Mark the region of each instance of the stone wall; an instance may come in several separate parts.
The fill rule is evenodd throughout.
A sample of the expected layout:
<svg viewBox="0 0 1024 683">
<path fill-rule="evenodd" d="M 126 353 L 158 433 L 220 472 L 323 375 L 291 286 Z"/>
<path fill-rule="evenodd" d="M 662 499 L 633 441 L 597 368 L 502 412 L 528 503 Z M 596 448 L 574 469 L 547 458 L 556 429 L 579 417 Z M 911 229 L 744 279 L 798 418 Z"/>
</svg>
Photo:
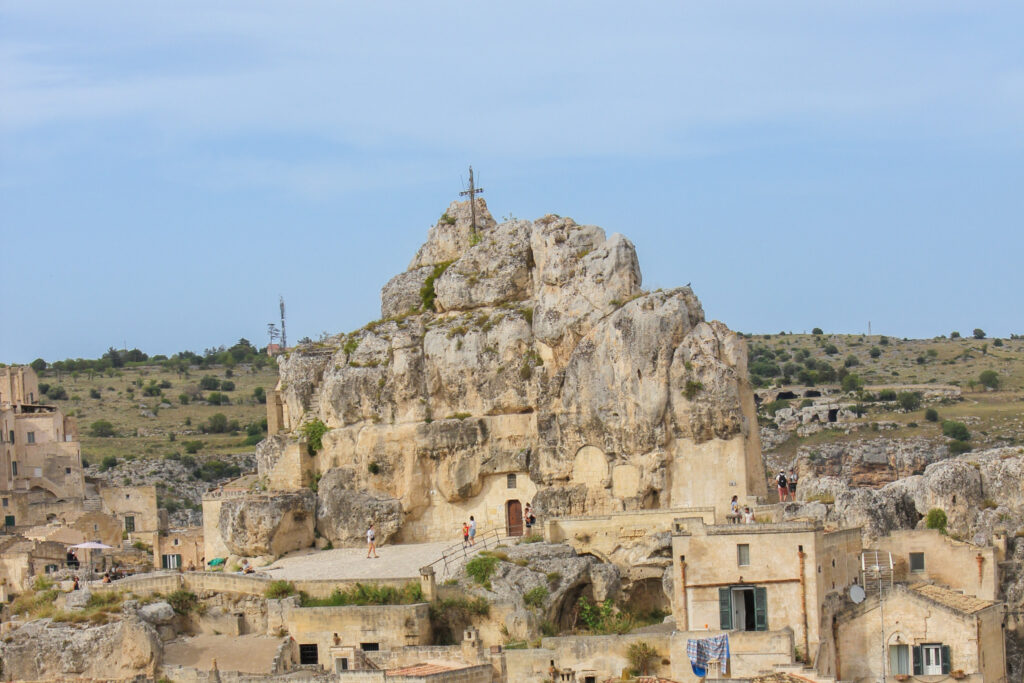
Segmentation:
<svg viewBox="0 0 1024 683">
<path fill-rule="evenodd" d="M 286 629 L 298 644 L 317 644 L 321 667 L 333 668 L 329 648 L 337 646 L 359 646 L 363 643 L 376 643 L 380 649 L 395 649 L 410 645 L 428 645 L 431 638 L 428 604 L 410 605 L 319 607 L 302 608 L 284 605 L 283 617 Z"/>
<path fill-rule="evenodd" d="M 955 540 L 936 530 L 921 529 L 892 531 L 889 535 L 879 538 L 872 544 L 872 548 L 892 553 L 896 581 L 932 581 L 985 600 L 997 600 L 999 592 L 999 572 L 997 550 L 994 546 L 979 546 Z M 924 571 L 912 571 L 909 564 L 909 553 L 924 553 Z"/>
<path fill-rule="evenodd" d="M 602 515 L 552 518 L 543 522 L 545 541 L 551 543 L 568 542 L 579 554 L 588 553 L 608 561 L 620 547 L 636 544 L 637 540 L 659 533 L 672 531 L 675 519 L 683 517 L 701 519 L 708 524 L 715 524 L 715 508 L 710 506 L 701 508 L 676 508 L 660 510 L 647 510 L 612 513 Z"/>
</svg>

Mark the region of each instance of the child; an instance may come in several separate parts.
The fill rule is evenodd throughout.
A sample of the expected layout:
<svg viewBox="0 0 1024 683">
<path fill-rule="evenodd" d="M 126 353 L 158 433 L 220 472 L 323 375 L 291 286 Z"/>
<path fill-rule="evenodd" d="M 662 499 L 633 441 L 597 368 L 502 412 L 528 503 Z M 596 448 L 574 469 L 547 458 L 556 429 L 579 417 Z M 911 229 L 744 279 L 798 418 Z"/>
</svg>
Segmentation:
<svg viewBox="0 0 1024 683">
<path fill-rule="evenodd" d="M 469 536 L 470 528 L 468 523 L 464 522 L 462 526 L 463 533 L 464 537 L 464 546 L 469 545 Z"/>
</svg>

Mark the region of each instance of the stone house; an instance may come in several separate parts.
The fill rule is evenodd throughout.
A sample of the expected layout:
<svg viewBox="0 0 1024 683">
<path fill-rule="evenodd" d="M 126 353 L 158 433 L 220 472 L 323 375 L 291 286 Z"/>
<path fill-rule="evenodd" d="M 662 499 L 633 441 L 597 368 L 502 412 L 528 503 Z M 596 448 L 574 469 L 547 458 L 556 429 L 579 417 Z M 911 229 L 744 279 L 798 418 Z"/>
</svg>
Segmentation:
<svg viewBox="0 0 1024 683">
<path fill-rule="evenodd" d="M 178 569 L 182 570 L 203 569 L 204 565 L 204 539 L 202 527 L 187 527 L 189 528 L 170 529 L 166 532 L 157 534 L 154 539 L 153 552 L 153 566 L 164 569 Z"/>
<path fill-rule="evenodd" d="M 0 368 L 0 502 L 5 526 L 46 523 L 48 515 L 53 513 L 52 506 L 66 500 L 84 498 L 84 482 L 76 420 L 66 417 L 57 407 L 37 404 L 39 396 L 38 380 L 34 371 L 26 367 Z"/>
<path fill-rule="evenodd" d="M 956 540 L 933 529 L 916 529 L 912 530 L 896 530 L 874 542 L 872 548 L 892 554 L 894 566 L 894 580 L 901 582 L 934 582 L 979 598 L 992 601 L 997 600 L 1000 583 L 999 564 L 999 549 L 994 546 L 979 546 Z"/>
<path fill-rule="evenodd" d="M 847 681 L 875 681 L 884 675 L 913 680 L 943 680 L 936 677 L 949 675 L 971 681 L 1005 681 L 1005 649 L 1003 631 L 1004 614 L 1002 604 L 966 595 L 932 584 L 897 585 L 885 593 L 881 603 L 876 595 L 839 613 L 837 629 L 835 677 Z M 884 662 L 881 646 L 884 642 Z"/>
<path fill-rule="evenodd" d="M 34 576 L 54 572 L 63 567 L 66 559 L 66 544 L 54 541 L 41 541 L 29 539 L 19 535 L 4 536 L 0 542 L 0 585 L 6 595 L 20 594 Z"/>
<path fill-rule="evenodd" d="M 732 632 L 772 632 L 784 629 L 792 629 L 796 651 L 815 662 L 829 634 L 821 632 L 827 594 L 845 590 L 859 580 L 860 529 L 851 529 L 825 533 L 820 522 L 792 522 L 773 524 L 738 524 L 708 525 L 700 517 L 677 520 L 672 540 L 674 570 L 673 605 L 677 628 L 684 631 L 717 630 Z"/>
</svg>

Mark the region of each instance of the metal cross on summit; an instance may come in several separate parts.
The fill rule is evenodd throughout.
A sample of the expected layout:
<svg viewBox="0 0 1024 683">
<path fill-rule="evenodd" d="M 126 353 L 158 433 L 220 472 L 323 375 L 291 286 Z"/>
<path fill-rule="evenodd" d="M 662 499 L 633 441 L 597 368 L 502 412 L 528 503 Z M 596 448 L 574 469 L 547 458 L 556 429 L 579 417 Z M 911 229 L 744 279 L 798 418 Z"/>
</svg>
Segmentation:
<svg viewBox="0 0 1024 683">
<path fill-rule="evenodd" d="M 475 203 L 475 195 L 484 192 L 483 188 L 476 188 L 474 184 L 474 178 L 472 166 L 470 164 L 469 169 L 469 189 L 460 192 L 460 196 L 470 196 L 472 235 L 473 233 L 474 237 L 477 233 L 476 218 Z"/>
</svg>

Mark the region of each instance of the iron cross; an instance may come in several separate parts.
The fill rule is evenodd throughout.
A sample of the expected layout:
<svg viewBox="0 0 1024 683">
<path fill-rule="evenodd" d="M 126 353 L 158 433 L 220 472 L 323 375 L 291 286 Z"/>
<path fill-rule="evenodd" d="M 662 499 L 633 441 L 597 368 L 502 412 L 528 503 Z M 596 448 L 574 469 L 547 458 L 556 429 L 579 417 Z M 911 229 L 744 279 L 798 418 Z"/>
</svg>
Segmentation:
<svg viewBox="0 0 1024 683">
<path fill-rule="evenodd" d="M 477 231 L 475 213 L 475 195 L 479 194 L 483 192 L 483 188 L 476 188 L 474 184 L 474 179 L 472 165 L 469 168 L 469 189 L 464 191 L 460 192 L 460 196 L 469 196 L 471 207 L 471 215 L 472 233 L 475 235 Z"/>
</svg>

